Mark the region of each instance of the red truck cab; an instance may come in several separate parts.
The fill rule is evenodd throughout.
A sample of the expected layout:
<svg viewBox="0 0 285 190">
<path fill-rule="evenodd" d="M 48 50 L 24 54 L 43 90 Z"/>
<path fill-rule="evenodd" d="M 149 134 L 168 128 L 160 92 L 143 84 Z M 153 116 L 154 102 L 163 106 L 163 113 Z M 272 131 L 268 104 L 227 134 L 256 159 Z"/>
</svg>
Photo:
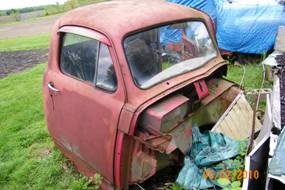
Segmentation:
<svg viewBox="0 0 285 190">
<path fill-rule="evenodd" d="M 230 103 L 231 95 L 223 97 L 223 103 L 216 102 L 213 117 L 207 116 L 209 109 L 202 109 L 213 102 L 230 88 L 234 88 L 234 84 L 221 78 L 226 74 L 226 63 L 222 58 L 218 50 L 211 19 L 205 14 L 196 10 L 161 1 L 113 1 L 86 6 L 70 11 L 59 19 L 53 28 L 51 45 L 49 51 L 49 59 L 43 83 L 45 114 L 50 134 L 55 142 L 65 155 L 75 163 L 79 171 L 90 177 L 97 173 L 103 176 L 102 189 L 128 189 L 129 185 L 143 182 L 155 175 L 160 169 L 183 162 L 183 156 L 191 147 L 191 128 L 194 124 L 202 126 L 214 123 Z"/>
</svg>

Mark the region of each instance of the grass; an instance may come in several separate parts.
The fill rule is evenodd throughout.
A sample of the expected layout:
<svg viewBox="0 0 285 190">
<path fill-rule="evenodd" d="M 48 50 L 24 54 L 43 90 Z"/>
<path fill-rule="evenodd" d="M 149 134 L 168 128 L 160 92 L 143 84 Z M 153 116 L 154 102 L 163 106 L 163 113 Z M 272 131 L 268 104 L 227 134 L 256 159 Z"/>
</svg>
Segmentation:
<svg viewBox="0 0 285 190">
<path fill-rule="evenodd" d="M 248 91 L 256 89 L 265 88 L 272 88 L 272 84 L 269 82 L 265 80 L 265 81 L 262 87 L 263 75 L 263 67 L 261 64 L 253 63 L 252 64 L 248 64 L 240 67 L 232 65 L 229 65 L 228 70 L 228 74 L 226 78 L 229 80 L 236 82 L 237 84 L 241 84 L 242 78 L 244 73 L 244 80 L 244 81 L 242 85 L 243 86 L 245 91 Z M 266 101 L 264 100 L 260 100 L 259 107 L 258 106 L 259 111 L 264 112 L 264 111 L 266 107 Z M 246 97 L 249 102 L 253 107 L 254 103 L 253 96 L 247 95 Z M 244 72 L 245 70 L 245 75 Z"/>
<path fill-rule="evenodd" d="M 54 146 L 48 133 L 44 119 L 42 101 L 42 77 L 45 65 L 44 63 L 30 70 L 18 74 L 14 74 L 0 80 L 0 190 L 20 189 L 94 189 L 94 186 L 89 184 L 88 179 L 78 174 L 72 166 L 67 166 L 69 163 Z"/>
<path fill-rule="evenodd" d="M 44 48 L 48 48 L 50 40 L 50 34 L 43 34 L 39 35 L 31 36 L 19 37 L 4 39 L 0 39 L 0 51 L 11 51 L 24 50 L 39 49 Z"/>
<path fill-rule="evenodd" d="M 246 91 L 262 88 L 261 87 L 263 79 L 263 68 L 261 64 L 248 64 L 243 66 L 238 67 L 240 66 L 229 65 L 228 68 L 228 74 L 226 78 L 229 80 L 236 82 L 237 84 L 241 84 L 242 77 L 243 77 L 244 70 L 245 68 L 244 83 L 244 87 Z M 264 83 L 264 87 L 270 87 L 270 83 L 266 82 Z"/>
</svg>

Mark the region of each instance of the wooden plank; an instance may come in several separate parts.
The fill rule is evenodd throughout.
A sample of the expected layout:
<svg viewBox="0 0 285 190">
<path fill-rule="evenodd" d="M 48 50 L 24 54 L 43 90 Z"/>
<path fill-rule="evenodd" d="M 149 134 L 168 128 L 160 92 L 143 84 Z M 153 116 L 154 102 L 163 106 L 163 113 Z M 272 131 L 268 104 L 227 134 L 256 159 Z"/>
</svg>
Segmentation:
<svg viewBox="0 0 285 190">
<path fill-rule="evenodd" d="M 242 110 L 239 103 L 238 102 L 237 106 L 234 107 L 234 111 L 237 112 L 239 109 L 239 112 L 241 112 L 241 114 L 239 118 L 240 122 L 240 125 L 243 125 L 248 126 L 248 121 L 249 123 L 248 119 L 246 119 L 247 114 L 243 114 L 241 111 Z M 241 138 L 242 136 L 246 136 L 248 135 L 248 131 L 250 130 L 243 131 L 242 129 L 241 132 Z"/>
<path fill-rule="evenodd" d="M 229 122 L 230 120 L 231 126 L 228 126 L 229 130 L 230 130 L 233 137 L 238 138 L 239 138 L 240 134 L 239 136 L 240 133 L 237 133 L 237 130 L 239 127 L 235 120 L 236 120 L 235 112 L 230 112 L 227 118 L 228 120 Z"/>
<path fill-rule="evenodd" d="M 239 139 L 240 139 L 245 136 L 247 136 L 248 132 L 247 124 L 247 120 L 243 120 L 241 119 L 245 117 L 244 111 L 243 113 L 240 109 L 239 110 L 237 105 L 239 104 L 239 101 L 235 107 L 233 107 L 233 111 L 232 113 L 233 117 L 232 118 L 233 122 L 235 122 L 237 128 L 235 132 L 238 132 L 238 135 Z"/>
<path fill-rule="evenodd" d="M 275 47 L 274 49 L 278 51 L 285 52 L 285 26 L 280 26 L 278 30 L 278 33 L 276 38 Z"/>
<path fill-rule="evenodd" d="M 219 132 L 220 132 L 231 138 L 236 140 L 240 140 L 248 137 L 251 135 L 252 123 L 253 111 L 251 108 L 244 95 L 242 95 L 238 97 L 238 98 L 229 108 L 223 115 L 217 124 L 213 127 L 212 131 Z M 256 117 L 256 131 L 260 129 L 262 126 L 259 120 Z"/>
<path fill-rule="evenodd" d="M 229 128 L 234 127 L 232 122 L 229 117 L 226 117 L 224 121 L 225 122 L 225 126 L 226 127 L 222 128 L 223 133 L 227 135 L 226 136 L 230 137 L 234 139 L 236 138 L 236 134 L 235 134 L 230 130 L 229 129 Z"/>
</svg>

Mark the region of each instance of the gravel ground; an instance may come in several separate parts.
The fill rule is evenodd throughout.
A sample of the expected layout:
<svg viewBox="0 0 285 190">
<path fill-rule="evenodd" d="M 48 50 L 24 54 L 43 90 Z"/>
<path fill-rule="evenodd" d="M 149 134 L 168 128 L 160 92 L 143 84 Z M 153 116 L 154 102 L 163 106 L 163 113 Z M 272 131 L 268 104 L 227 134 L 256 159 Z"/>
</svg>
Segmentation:
<svg viewBox="0 0 285 190">
<path fill-rule="evenodd" d="M 52 15 L 54 16 L 44 17 L 37 20 L 22 22 L 10 25 L 0 25 L 0 39 L 12 38 L 22 36 L 30 36 L 42 34 L 50 33 L 52 28 L 52 27 L 56 21 L 61 15 Z"/>
</svg>

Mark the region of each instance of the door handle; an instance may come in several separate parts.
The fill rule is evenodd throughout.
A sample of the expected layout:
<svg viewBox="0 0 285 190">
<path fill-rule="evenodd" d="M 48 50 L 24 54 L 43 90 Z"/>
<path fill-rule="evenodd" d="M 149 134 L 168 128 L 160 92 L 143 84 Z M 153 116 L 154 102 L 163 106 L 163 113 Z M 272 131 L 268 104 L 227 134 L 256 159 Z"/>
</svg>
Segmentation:
<svg viewBox="0 0 285 190">
<path fill-rule="evenodd" d="M 50 90 L 57 93 L 61 91 L 57 89 L 56 89 L 51 81 L 50 83 L 49 81 L 48 85 L 47 85 Z"/>
</svg>

